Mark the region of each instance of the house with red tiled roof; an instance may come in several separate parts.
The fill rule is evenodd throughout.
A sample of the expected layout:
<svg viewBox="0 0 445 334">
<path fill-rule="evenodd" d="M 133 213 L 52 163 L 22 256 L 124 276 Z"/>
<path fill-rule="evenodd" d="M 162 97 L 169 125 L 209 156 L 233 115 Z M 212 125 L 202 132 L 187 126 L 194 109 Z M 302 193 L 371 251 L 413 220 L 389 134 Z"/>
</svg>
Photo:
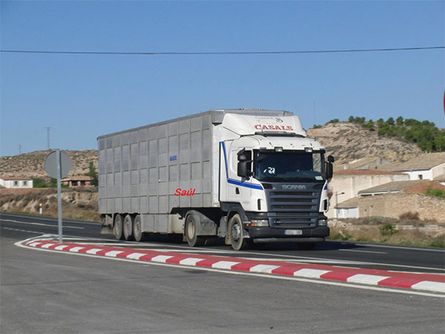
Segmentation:
<svg viewBox="0 0 445 334">
<path fill-rule="evenodd" d="M 65 178 L 61 180 L 62 184 L 63 185 L 71 188 L 78 187 L 91 187 L 93 186 L 92 182 L 92 178 L 90 176 L 82 175 L 76 175 L 78 176 L 73 176 Z"/>
</svg>

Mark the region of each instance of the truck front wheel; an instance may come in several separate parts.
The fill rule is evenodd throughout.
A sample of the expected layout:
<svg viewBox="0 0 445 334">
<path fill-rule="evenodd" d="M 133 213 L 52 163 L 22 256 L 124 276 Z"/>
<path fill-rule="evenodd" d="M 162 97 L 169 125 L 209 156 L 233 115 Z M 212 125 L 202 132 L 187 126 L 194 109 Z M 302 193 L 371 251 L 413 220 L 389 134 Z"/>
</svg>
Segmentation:
<svg viewBox="0 0 445 334">
<path fill-rule="evenodd" d="M 184 232 L 186 241 L 190 247 L 194 247 L 201 246 L 205 243 L 205 239 L 201 236 L 198 236 L 198 231 L 199 217 L 192 213 L 187 215 L 186 219 Z"/>
<path fill-rule="evenodd" d="M 241 218 L 240 218 L 239 214 L 236 214 L 230 218 L 228 225 L 228 233 L 230 233 L 230 239 L 232 248 L 237 251 L 247 248 L 250 243 L 249 239 L 245 238 L 245 234 Z"/>
<path fill-rule="evenodd" d="M 122 217 L 120 214 L 116 214 L 114 219 L 113 230 L 112 229 L 113 233 L 115 239 L 120 240 L 123 238 L 123 228 Z"/>
</svg>

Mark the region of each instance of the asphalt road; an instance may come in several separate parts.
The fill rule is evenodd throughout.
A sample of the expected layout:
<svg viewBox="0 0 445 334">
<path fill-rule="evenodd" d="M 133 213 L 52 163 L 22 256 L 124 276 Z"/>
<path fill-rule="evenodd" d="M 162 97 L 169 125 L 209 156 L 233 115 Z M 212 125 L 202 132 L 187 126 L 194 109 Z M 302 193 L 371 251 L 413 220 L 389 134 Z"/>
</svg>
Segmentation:
<svg viewBox="0 0 445 334">
<path fill-rule="evenodd" d="M 1 215 L 0 275 L 1 333 L 251 333 L 442 333 L 445 326 L 445 300 L 440 298 L 373 290 L 368 290 L 252 276 L 231 274 L 117 261 L 19 248 L 13 244 L 23 239 L 57 231 L 54 221 L 5 215 Z M 420 250 L 371 246 L 355 246 L 350 244 L 328 243 L 313 251 L 296 251 L 294 246 L 272 246 L 242 254 L 243 256 L 284 257 L 327 259 L 333 261 L 346 260 L 366 262 L 393 262 L 397 265 L 432 267 L 438 272 L 444 268 L 442 251 Z M 70 236 L 100 238 L 98 226 L 90 223 L 66 222 L 65 233 Z M 184 244 L 166 243 L 161 240 L 150 240 L 146 247 L 161 248 L 182 248 Z M 208 252 L 230 252 L 227 248 L 220 245 L 208 246 Z M 340 251 L 343 249 L 361 250 L 366 252 Z"/>
<path fill-rule="evenodd" d="M 362 244 L 350 242 L 342 242 L 328 241 L 320 244 L 315 250 L 304 250 L 298 249 L 295 243 L 283 243 L 261 244 L 250 250 L 239 252 L 232 251 L 230 247 L 222 245 L 222 240 L 217 240 L 198 250 L 223 255 L 232 255 L 255 258 L 274 258 L 299 261 L 318 262 L 356 266 L 371 268 L 418 272 L 445 273 L 445 250 L 424 248 L 400 247 L 381 245 Z M 27 231 L 28 235 L 39 235 L 43 233 L 57 234 L 57 221 L 53 219 L 13 215 L 1 213 L 0 217 L 2 229 L 23 231 Z M 116 242 L 111 235 L 100 235 L 100 226 L 96 223 L 66 220 L 64 224 L 64 235 L 71 237 L 82 237 L 98 239 L 107 239 L 111 242 Z M 164 236 L 152 236 L 145 238 L 145 242 L 136 244 L 138 247 L 155 248 L 179 248 L 189 252 L 196 249 L 190 248 L 185 244 Z M 127 243 L 132 246 L 136 243 Z"/>
</svg>

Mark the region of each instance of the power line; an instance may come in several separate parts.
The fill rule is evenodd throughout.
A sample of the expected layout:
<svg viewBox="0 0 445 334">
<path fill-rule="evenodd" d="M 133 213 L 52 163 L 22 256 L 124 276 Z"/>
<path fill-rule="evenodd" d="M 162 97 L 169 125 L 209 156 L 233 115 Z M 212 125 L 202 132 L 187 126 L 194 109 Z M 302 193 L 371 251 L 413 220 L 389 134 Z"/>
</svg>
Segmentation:
<svg viewBox="0 0 445 334">
<path fill-rule="evenodd" d="M 445 49 L 445 46 L 425 46 L 423 47 L 412 47 L 390 48 L 379 48 L 357 49 L 335 49 L 313 50 L 292 50 L 258 51 L 199 51 L 193 52 L 171 51 L 164 52 L 160 51 L 141 51 L 137 52 L 125 51 L 79 51 L 57 50 L 33 50 L 3 49 L 0 50 L 1 53 L 39 54 L 52 54 L 75 55 L 140 55 L 144 56 L 183 55 L 271 55 L 294 54 L 316 54 L 339 53 L 391 52 L 400 52 L 428 50 L 436 50 Z"/>
</svg>

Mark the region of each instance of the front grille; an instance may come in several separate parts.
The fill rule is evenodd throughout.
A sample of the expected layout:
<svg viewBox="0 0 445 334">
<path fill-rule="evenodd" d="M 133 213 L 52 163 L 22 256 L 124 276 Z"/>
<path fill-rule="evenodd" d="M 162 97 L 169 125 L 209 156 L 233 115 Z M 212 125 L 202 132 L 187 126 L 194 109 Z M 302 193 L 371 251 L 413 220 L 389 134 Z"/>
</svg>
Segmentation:
<svg viewBox="0 0 445 334">
<path fill-rule="evenodd" d="M 280 184 L 269 184 L 265 187 L 267 195 L 269 216 L 271 217 L 271 226 L 276 227 L 290 228 L 309 227 L 314 227 L 316 226 L 319 214 L 319 208 L 322 186 L 324 185 L 320 183 L 307 183 L 298 185 L 305 190 L 288 190 Z"/>
</svg>

